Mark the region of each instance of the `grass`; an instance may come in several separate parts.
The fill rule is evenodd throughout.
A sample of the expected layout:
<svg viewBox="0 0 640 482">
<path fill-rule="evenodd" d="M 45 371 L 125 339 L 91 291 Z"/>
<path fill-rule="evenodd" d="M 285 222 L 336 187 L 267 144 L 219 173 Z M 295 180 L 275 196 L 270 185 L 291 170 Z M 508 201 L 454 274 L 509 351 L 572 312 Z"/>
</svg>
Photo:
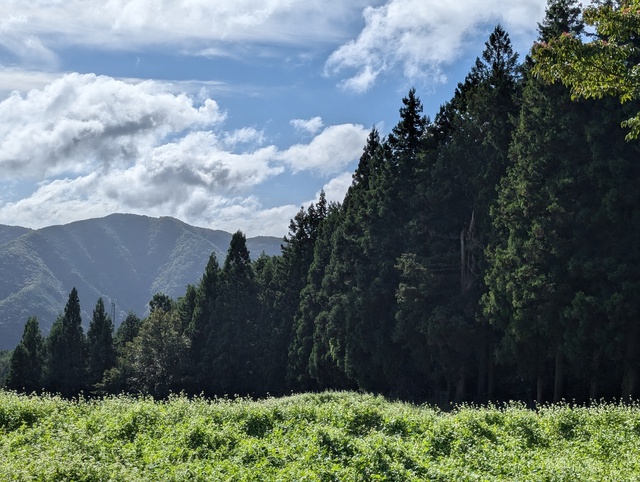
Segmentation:
<svg viewBox="0 0 640 482">
<path fill-rule="evenodd" d="M 601 404 L 588 408 L 565 405 L 545 406 L 532 411 L 517 403 L 501 407 L 459 407 L 448 414 L 432 408 L 388 401 L 381 397 L 339 392 L 300 395 L 260 401 L 190 399 L 177 395 L 164 402 L 123 396 L 96 400 L 67 401 L 53 396 L 28 396 L 0 391 L 0 480 L 7 481 L 254 481 L 452 481 L 483 481 L 504 480 L 533 481 L 609 481 L 640 480 L 640 406 L 632 404 Z"/>
</svg>

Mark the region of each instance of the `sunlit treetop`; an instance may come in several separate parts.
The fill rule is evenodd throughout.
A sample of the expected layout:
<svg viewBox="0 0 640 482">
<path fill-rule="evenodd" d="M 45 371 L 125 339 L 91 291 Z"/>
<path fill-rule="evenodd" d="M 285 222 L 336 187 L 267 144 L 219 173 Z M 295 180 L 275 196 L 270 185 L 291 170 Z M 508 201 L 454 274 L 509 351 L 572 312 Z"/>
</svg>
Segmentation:
<svg viewBox="0 0 640 482">
<path fill-rule="evenodd" d="M 593 40 L 585 42 L 584 37 L 567 32 L 554 39 L 536 44 L 533 50 L 533 56 L 536 62 L 534 73 L 548 82 L 559 81 L 570 88 L 573 98 L 601 98 L 605 96 L 616 96 L 623 103 L 640 99 L 640 0 L 623 0 L 616 2 L 609 1 L 595 3 L 584 9 L 583 16 L 585 24 L 594 27 Z M 640 112 L 635 116 L 627 120 L 621 125 L 631 130 L 627 135 L 627 140 L 640 138 Z"/>
</svg>

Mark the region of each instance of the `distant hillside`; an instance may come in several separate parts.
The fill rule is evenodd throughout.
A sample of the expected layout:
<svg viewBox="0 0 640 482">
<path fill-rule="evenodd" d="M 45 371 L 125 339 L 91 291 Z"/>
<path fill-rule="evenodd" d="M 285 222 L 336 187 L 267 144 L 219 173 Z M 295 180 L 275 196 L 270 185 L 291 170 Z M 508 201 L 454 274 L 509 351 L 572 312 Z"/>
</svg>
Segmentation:
<svg viewBox="0 0 640 482">
<path fill-rule="evenodd" d="M 232 235 L 227 232 L 194 227 L 170 217 L 155 218 L 126 214 L 114 214 L 104 218 L 87 220 L 60 226 L 53 226 L 36 230 L 6 226 L 0 226 L 0 251 L 0 350 L 13 348 L 19 341 L 27 318 L 36 314 L 45 335 L 64 308 L 70 290 L 75 286 L 78 291 L 83 312 L 83 321 L 86 328 L 97 299 L 101 296 L 110 311 L 112 299 L 116 302 L 116 323 L 120 322 L 129 310 L 143 316 L 154 293 L 163 292 L 174 298 L 183 295 L 187 284 L 197 282 L 204 270 L 209 255 L 214 251 L 222 265 Z M 279 254 L 281 238 L 260 236 L 246 240 L 253 259 L 263 252 L 269 255 Z"/>
<path fill-rule="evenodd" d="M 0 225 L 0 246 L 26 233 L 31 231 L 30 229 L 18 226 Z"/>
</svg>

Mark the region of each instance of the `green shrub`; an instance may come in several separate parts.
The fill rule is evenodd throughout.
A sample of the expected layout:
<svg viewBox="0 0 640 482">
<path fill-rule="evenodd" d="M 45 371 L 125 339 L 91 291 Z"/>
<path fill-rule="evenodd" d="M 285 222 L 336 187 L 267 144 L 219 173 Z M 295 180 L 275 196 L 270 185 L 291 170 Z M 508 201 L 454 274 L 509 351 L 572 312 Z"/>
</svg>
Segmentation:
<svg viewBox="0 0 640 482">
<path fill-rule="evenodd" d="M 459 407 L 449 414 L 428 407 L 389 402 L 380 397 L 343 392 L 329 392 L 316 395 L 307 394 L 261 401 L 172 397 L 163 402 L 123 396 L 94 400 L 66 401 L 56 397 L 19 395 L 0 391 L 0 480 L 161 481 L 256 480 L 337 481 L 510 480 L 533 481 L 640 480 L 640 407 L 632 404 L 602 404 L 588 408 L 565 405 L 545 406 L 532 411 L 516 403 L 500 407 Z"/>
</svg>

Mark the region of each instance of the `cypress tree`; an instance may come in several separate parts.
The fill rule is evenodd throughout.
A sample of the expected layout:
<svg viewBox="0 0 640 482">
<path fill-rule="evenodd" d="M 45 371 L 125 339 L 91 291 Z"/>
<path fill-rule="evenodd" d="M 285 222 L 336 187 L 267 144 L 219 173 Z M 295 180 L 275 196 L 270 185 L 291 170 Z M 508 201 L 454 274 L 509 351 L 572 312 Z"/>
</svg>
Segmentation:
<svg viewBox="0 0 640 482">
<path fill-rule="evenodd" d="M 187 332 L 191 323 L 195 309 L 197 297 L 197 290 L 195 286 L 191 284 L 188 284 L 186 290 L 185 295 L 179 298 L 177 307 L 181 322 L 183 331 Z"/>
<path fill-rule="evenodd" d="M 114 345 L 117 356 L 121 356 L 127 343 L 131 342 L 138 334 L 142 322 L 138 316 L 133 312 L 129 312 L 124 320 L 117 329 L 114 338 Z"/>
<path fill-rule="evenodd" d="M 105 371 L 115 366 L 116 354 L 113 339 L 113 333 L 114 329 L 112 320 L 106 313 L 103 300 L 99 298 L 96 304 L 87 334 L 87 383 L 91 387 L 101 381 Z"/>
<path fill-rule="evenodd" d="M 211 367 L 212 354 L 207 351 L 212 348 L 210 339 L 216 336 L 216 305 L 220 289 L 220 268 L 215 253 L 211 252 L 205 270 L 196 290 L 194 307 L 190 323 L 186 332 L 190 342 L 190 389 L 196 392 L 212 390 Z"/>
<path fill-rule="evenodd" d="M 82 325 L 80 305 L 77 291 L 75 286 L 70 293 L 63 315 L 56 320 L 47 339 L 46 386 L 51 392 L 58 392 L 66 397 L 74 396 L 86 387 L 86 341 Z"/>
<path fill-rule="evenodd" d="M 36 316 L 27 319 L 21 341 L 13 351 L 9 367 L 9 373 L 5 383 L 6 388 L 27 392 L 27 393 L 40 391 L 43 387 L 44 351 L 44 340 L 41 333 Z"/>
<path fill-rule="evenodd" d="M 260 351 L 259 344 L 263 341 L 256 338 L 258 317 L 257 286 L 254 271 L 246 244 L 246 237 L 239 231 L 233 234 L 225 261 L 220 274 L 220 290 L 216 302 L 214 321 L 207 342 L 206 355 L 211 371 L 210 375 L 214 392 L 218 394 L 248 394 L 253 392 L 261 373 L 260 361 L 257 355 Z"/>
<path fill-rule="evenodd" d="M 639 332 L 635 318 L 639 305 L 630 294 L 639 285 L 628 269 L 637 259 L 636 242 L 639 197 L 636 189 L 631 187 L 638 180 L 637 146 L 625 143 L 619 125 L 626 113 L 612 100 L 572 102 L 567 88 L 546 85 L 527 71 L 522 107 L 512 149 L 514 164 L 503 181 L 493 214 L 494 225 L 501 235 L 488 249 L 493 266 L 486 277 L 490 290 L 485 297 L 485 309 L 492 321 L 501 326 L 505 334 L 502 353 L 517 360 L 521 376 L 535 380 L 537 400 L 559 400 L 571 389 L 573 397 L 584 399 L 602 394 L 615 395 L 622 378 L 625 396 L 633 393 L 638 366 L 637 349 Z M 552 1 L 547 10 L 547 17 L 541 27 L 541 40 L 560 31 L 580 32 L 582 28 L 578 21 L 574 2 Z"/>
<path fill-rule="evenodd" d="M 338 369 L 329 349 L 329 341 L 326 324 L 326 310 L 329 305 L 328 293 L 323 281 L 326 269 L 330 259 L 332 234 L 338 226 L 340 213 L 337 206 L 333 205 L 328 208 L 327 215 L 319 227 L 314 249 L 313 259 L 308 273 L 307 282 L 300 295 L 300 305 L 294 320 L 288 358 L 287 379 L 289 386 L 295 390 L 306 391 L 322 388 L 343 388 L 343 375 Z M 334 337 L 334 344 L 339 343 Z"/>
</svg>

